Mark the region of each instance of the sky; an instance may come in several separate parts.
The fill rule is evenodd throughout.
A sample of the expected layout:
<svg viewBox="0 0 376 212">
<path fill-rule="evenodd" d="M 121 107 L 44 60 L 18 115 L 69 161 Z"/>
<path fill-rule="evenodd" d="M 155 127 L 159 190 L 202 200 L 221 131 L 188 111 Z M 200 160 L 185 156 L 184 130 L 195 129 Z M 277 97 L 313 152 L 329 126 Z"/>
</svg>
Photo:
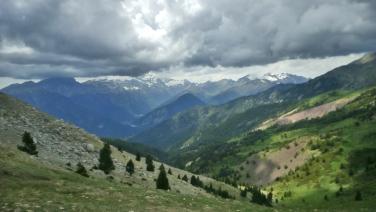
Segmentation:
<svg viewBox="0 0 376 212">
<path fill-rule="evenodd" d="M 246 74 L 257 75 L 266 72 L 287 72 L 310 77 L 314 77 L 340 65 L 346 64 L 368 52 L 376 51 L 376 0 L 312 0 L 308 1 L 294 0 L 107 0 L 0 0 L 0 87 L 12 82 L 61 76 L 88 78 L 108 76 L 137 76 L 150 72 L 156 73 L 161 76 L 192 79 L 196 81 L 215 80 L 226 78 L 234 79 Z"/>
</svg>

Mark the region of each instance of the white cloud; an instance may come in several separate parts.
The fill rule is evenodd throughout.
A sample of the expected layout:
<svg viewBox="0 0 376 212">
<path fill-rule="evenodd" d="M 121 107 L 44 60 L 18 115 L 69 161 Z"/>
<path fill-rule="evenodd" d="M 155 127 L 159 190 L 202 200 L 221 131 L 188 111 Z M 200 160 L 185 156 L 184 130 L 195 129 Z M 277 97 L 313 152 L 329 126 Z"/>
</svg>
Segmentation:
<svg viewBox="0 0 376 212">
<path fill-rule="evenodd" d="M 17 79 L 9 77 L 0 77 L 0 89 L 1 89 L 8 86 L 12 84 L 14 84 L 19 83 L 17 84 L 23 83 L 27 81 L 32 81 L 37 82 L 41 80 L 33 79 L 27 79 L 29 80 L 21 79 Z"/>
<path fill-rule="evenodd" d="M 180 82 L 184 80 L 188 80 L 192 82 L 201 83 L 208 81 L 218 81 L 224 79 L 229 79 L 236 80 L 247 75 L 258 77 L 268 73 L 289 73 L 303 76 L 311 78 L 321 75 L 335 68 L 349 63 L 363 56 L 365 54 L 349 54 L 351 55 L 331 57 L 310 59 L 295 59 L 285 60 L 265 65 L 250 66 L 244 67 L 227 67 L 219 66 L 215 67 L 201 66 L 188 67 L 182 66 L 177 66 L 171 67 L 162 71 L 148 73 L 147 76 L 158 78 L 167 78 L 176 80 Z M 79 77 L 75 79 L 81 83 L 90 80 L 129 80 L 133 78 L 126 76 L 100 76 L 98 77 Z M 21 83 L 29 80 L 25 80 L 6 77 L 0 77 L 0 89 L 14 83 Z M 40 79 L 32 79 L 36 82 Z"/>
<path fill-rule="evenodd" d="M 314 0 L 308 1 L 286 0 L 232 0 L 110 0 L 41 0 L 35 1 L 13 0 L 1 0 L 0 6 L 0 75 L 17 78 L 26 77 L 71 76 L 92 77 L 103 75 L 139 75 L 152 70 L 160 71 L 170 69 L 190 70 L 200 68 L 207 70 L 225 69 L 238 72 L 252 66 L 269 64 L 288 59 L 333 57 L 376 50 L 376 8 L 372 0 Z"/>
<path fill-rule="evenodd" d="M 307 77 L 309 78 L 313 78 L 323 74 L 335 68 L 349 63 L 363 56 L 365 54 L 349 54 L 351 55 L 309 59 L 291 59 L 279 61 L 278 62 L 265 65 L 261 65 L 242 67 L 228 67 L 218 66 L 214 67 L 198 66 L 188 68 L 183 66 L 176 66 L 161 72 L 156 72 L 157 76 L 166 78 L 170 78 L 178 80 L 188 79 L 189 80 L 195 82 L 217 81 L 223 79 L 231 79 L 236 80 L 244 76 L 249 75 L 257 77 L 261 76 L 267 73 L 289 73 Z"/>
</svg>

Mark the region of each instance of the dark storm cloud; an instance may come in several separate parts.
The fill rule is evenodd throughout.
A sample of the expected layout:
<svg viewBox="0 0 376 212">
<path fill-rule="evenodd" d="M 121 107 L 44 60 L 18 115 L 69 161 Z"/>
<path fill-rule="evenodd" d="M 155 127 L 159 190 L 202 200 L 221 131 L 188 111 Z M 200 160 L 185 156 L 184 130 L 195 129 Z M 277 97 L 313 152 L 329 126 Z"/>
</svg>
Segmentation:
<svg viewBox="0 0 376 212">
<path fill-rule="evenodd" d="M 277 1 L 273 0 L 238 0 L 234 1 L 224 0 L 139 1 L 101 0 L 1 0 L 0 5 L 0 76 L 22 77 L 76 76 L 123 75 L 138 75 L 151 70 L 158 70 L 179 64 L 187 66 L 244 66 L 274 62 L 286 58 L 306 58 L 331 56 L 370 51 L 376 51 L 376 3 L 371 0 L 314 0 L 310 1 L 290 0 Z"/>
</svg>

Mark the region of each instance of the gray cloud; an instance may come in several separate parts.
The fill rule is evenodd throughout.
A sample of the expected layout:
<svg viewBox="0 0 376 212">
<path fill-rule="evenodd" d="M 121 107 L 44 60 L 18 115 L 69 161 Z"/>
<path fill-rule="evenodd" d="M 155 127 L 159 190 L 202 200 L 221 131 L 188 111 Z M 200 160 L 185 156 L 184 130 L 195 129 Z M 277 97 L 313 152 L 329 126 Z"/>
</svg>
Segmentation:
<svg viewBox="0 0 376 212">
<path fill-rule="evenodd" d="M 275 62 L 287 58 L 310 58 L 343 55 L 376 50 L 376 4 L 371 0 L 314 0 L 310 1 L 284 0 L 279 1 L 271 0 L 258 1 L 254 0 L 199 0 L 161 1 L 149 0 L 145 1 L 129 0 L 125 1 L 115 0 L 2 0 L 0 4 L 0 75 L 19 78 L 58 76 L 138 75 L 151 70 L 160 70 L 179 65 L 188 66 L 208 66 L 239 67 Z"/>
</svg>

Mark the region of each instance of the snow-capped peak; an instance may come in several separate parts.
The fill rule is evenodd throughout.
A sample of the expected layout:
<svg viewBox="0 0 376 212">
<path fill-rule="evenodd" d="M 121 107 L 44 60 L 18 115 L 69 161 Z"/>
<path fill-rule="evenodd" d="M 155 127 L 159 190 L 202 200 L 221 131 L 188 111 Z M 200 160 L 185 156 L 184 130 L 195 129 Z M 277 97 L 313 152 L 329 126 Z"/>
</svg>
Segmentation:
<svg viewBox="0 0 376 212">
<path fill-rule="evenodd" d="M 263 79 L 265 79 L 271 81 L 276 81 L 283 80 L 291 76 L 290 74 L 286 73 L 278 73 L 274 74 L 270 73 L 267 73 L 263 75 L 262 78 Z"/>
<path fill-rule="evenodd" d="M 164 80 L 165 84 L 170 87 L 173 86 L 183 85 L 188 81 L 184 80 L 169 79 L 165 79 L 167 80 Z"/>
</svg>

